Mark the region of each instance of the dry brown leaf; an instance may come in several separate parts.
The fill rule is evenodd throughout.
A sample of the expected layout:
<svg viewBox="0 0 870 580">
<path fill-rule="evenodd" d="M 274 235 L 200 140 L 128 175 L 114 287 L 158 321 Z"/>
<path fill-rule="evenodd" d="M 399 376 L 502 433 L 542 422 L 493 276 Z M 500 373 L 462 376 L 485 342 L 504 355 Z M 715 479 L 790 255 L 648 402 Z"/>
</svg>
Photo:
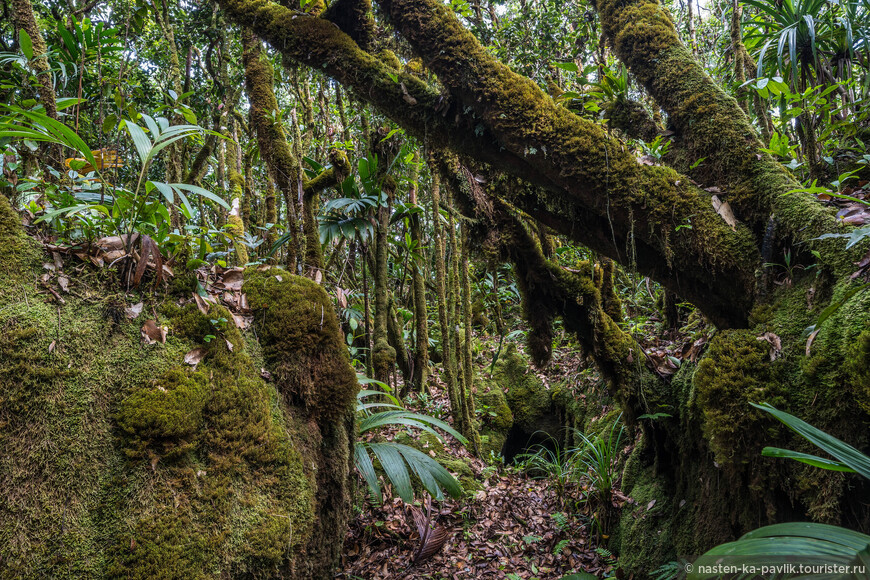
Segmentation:
<svg viewBox="0 0 870 580">
<path fill-rule="evenodd" d="M 125 308 L 125 313 L 129 320 L 134 320 L 139 316 L 143 310 L 144 305 L 143 301 L 133 305 L 129 307 Z"/>
<path fill-rule="evenodd" d="M 184 357 L 184 363 L 195 367 L 202 361 L 205 356 L 207 352 L 205 348 L 198 347 L 188 352 Z"/>
<path fill-rule="evenodd" d="M 340 308 L 347 308 L 347 304 L 348 304 L 345 290 L 337 286 L 336 291 L 338 304 Z"/>
<path fill-rule="evenodd" d="M 250 325 L 253 320 L 253 317 L 243 316 L 235 314 L 232 314 L 233 320 L 238 329 L 246 330 Z"/>
<path fill-rule="evenodd" d="M 234 346 L 231 341 L 230 341 L 227 339 L 225 339 L 226 344 L 229 351 L 232 352 L 233 352 L 234 348 Z"/>
<path fill-rule="evenodd" d="M 141 329 L 141 334 L 145 343 L 149 345 L 157 342 L 164 343 L 166 342 L 166 337 L 168 333 L 168 328 L 165 326 L 158 326 L 155 320 L 147 320 L 143 325 Z"/>
<path fill-rule="evenodd" d="M 61 288 L 65 293 L 69 293 L 69 283 L 70 281 L 68 277 L 61 275 L 58 279 L 58 283 Z"/>
<path fill-rule="evenodd" d="M 805 351 L 807 357 L 811 357 L 811 347 L 814 340 L 816 336 L 821 329 L 818 328 L 812 332 L 808 338 Z"/>
<path fill-rule="evenodd" d="M 240 290 L 244 282 L 243 271 L 241 268 L 235 268 L 225 272 L 222 278 L 222 282 L 225 288 L 229 290 Z"/>
<path fill-rule="evenodd" d="M 52 341 L 48 348 L 48 352 L 51 353 L 55 350 L 56 346 L 56 341 Z"/>
<path fill-rule="evenodd" d="M 722 202 L 715 194 L 711 199 L 714 209 L 733 230 L 736 230 L 737 220 L 728 202 Z"/>
<path fill-rule="evenodd" d="M 209 305 L 198 293 L 194 293 L 193 295 L 197 306 L 201 313 L 205 315 L 209 313 Z"/>
<path fill-rule="evenodd" d="M 767 332 L 762 335 L 757 337 L 757 340 L 762 341 L 762 340 L 767 341 L 770 345 L 770 350 L 769 354 L 771 362 L 777 359 L 782 355 L 782 344 L 779 336 L 771 332 Z"/>
</svg>

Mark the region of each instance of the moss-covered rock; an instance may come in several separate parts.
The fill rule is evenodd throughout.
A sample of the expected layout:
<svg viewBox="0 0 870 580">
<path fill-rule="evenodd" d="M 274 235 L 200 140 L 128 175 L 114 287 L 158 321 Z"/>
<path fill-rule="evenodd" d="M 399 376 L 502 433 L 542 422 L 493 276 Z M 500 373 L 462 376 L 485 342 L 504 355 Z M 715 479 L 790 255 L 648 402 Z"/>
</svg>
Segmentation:
<svg viewBox="0 0 870 580">
<path fill-rule="evenodd" d="M 508 404 L 504 393 L 499 386 L 493 386 L 485 392 L 475 395 L 475 410 L 480 413 L 480 434 L 481 438 L 480 455 L 485 458 L 500 454 L 507 438 L 507 434 L 514 422 L 513 414 Z"/>
<path fill-rule="evenodd" d="M 513 424 L 529 434 L 539 430 L 548 430 L 544 423 L 553 423 L 547 418 L 551 413 L 552 403 L 551 394 L 540 380 L 531 370 L 527 360 L 522 357 L 517 351 L 515 345 L 510 344 L 496 366 L 493 373 L 492 382 L 505 390 L 507 403 L 513 415 Z"/>
<path fill-rule="evenodd" d="M 262 360 L 259 343 L 237 331 L 228 312 L 217 305 L 205 316 L 193 305 L 163 308 L 158 324 L 170 327 L 166 344 L 143 345 L 140 335 L 142 320 L 117 322 L 104 302 L 67 295 L 60 305 L 35 289 L 33 272 L 42 266 L 38 247 L 22 233 L 5 199 L 0 198 L 0 262 L 5 271 L 0 276 L 0 446 L 0 579 L 66 576 L 104 578 L 330 577 L 349 508 L 348 493 L 353 414 L 346 399 L 322 418 L 306 400 L 292 401 L 281 392 L 301 392 L 317 398 L 318 389 L 298 388 L 286 374 L 280 387 L 261 378 L 262 366 L 279 368 L 286 357 L 269 341 L 269 361 Z M 292 359 L 322 379 L 318 387 L 337 393 L 326 384 L 337 377 L 345 379 L 339 390 L 352 400 L 356 383 L 339 336 L 310 338 L 320 349 Z M 324 294 L 316 302 L 325 306 L 315 325 L 305 318 L 287 318 L 285 328 L 301 342 L 306 334 L 337 334 L 338 325 Z M 187 351 L 202 347 L 206 355 L 195 369 L 183 362 Z M 328 359 L 346 368 L 318 374 L 316 364 Z M 257 319 L 264 322 L 279 309 L 257 303 Z M 307 285 L 286 274 L 288 285 Z M 257 328 L 258 335 L 272 337 L 267 328 Z"/>
</svg>

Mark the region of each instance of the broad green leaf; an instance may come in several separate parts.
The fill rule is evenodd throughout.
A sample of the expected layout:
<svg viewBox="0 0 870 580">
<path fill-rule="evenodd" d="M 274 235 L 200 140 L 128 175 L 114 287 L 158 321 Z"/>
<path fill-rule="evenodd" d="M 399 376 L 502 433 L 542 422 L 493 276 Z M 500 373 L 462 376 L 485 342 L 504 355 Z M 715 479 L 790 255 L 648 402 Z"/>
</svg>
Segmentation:
<svg viewBox="0 0 870 580">
<path fill-rule="evenodd" d="M 383 497 L 381 488 L 373 465 L 365 444 L 358 442 L 354 445 L 355 461 L 355 465 L 365 480 L 369 488 L 372 497 L 375 498 L 378 504 L 383 503 Z"/>
<path fill-rule="evenodd" d="M 225 208 L 230 210 L 230 206 L 227 202 L 217 195 L 201 187 L 189 184 L 177 183 L 171 184 L 171 186 L 177 189 L 180 189 L 200 196 L 215 202 Z"/>
<path fill-rule="evenodd" d="M 855 470 L 851 469 L 840 462 L 808 454 L 779 448 L 769 447 L 765 447 L 762 451 L 762 455 L 768 457 L 792 459 L 816 467 L 832 471 L 837 471 L 855 473 Z"/>
<path fill-rule="evenodd" d="M 570 72 L 579 72 L 578 66 L 573 62 L 555 62 L 551 64 L 557 68 Z"/>
<path fill-rule="evenodd" d="M 383 443 L 368 443 L 368 448 L 375 453 L 387 478 L 391 481 L 396 492 L 404 501 L 410 503 L 413 499 L 413 491 L 408 470 L 404 460 L 394 445 Z"/>
<path fill-rule="evenodd" d="M 140 127 L 131 121 L 126 121 L 125 126 L 133 141 L 140 159 L 140 163 L 144 166 L 148 162 L 152 146 L 150 139 Z"/>
<path fill-rule="evenodd" d="M 848 444 L 814 427 L 792 415 L 777 409 L 767 403 L 760 404 L 750 403 L 755 407 L 772 415 L 791 429 L 859 474 L 866 478 L 870 479 L 870 458 Z"/>
<path fill-rule="evenodd" d="M 24 29 L 19 29 L 19 42 L 23 55 L 29 60 L 33 60 L 33 51 L 32 40 L 29 35 Z"/>
</svg>

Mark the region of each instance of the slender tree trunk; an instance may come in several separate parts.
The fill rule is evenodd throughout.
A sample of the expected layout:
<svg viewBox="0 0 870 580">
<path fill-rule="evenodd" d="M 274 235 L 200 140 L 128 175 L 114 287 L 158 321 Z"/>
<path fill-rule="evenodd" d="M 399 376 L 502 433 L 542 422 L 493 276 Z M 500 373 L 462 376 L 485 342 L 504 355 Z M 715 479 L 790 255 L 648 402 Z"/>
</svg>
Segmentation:
<svg viewBox="0 0 870 580">
<path fill-rule="evenodd" d="M 267 252 L 272 248 L 276 240 L 275 230 L 278 221 L 276 187 L 270 178 L 267 184 L 265 203 L 265 227 L 267 227 L 264 244 Z M 269 259 L 269 263 L 276 264 L 276 260 L 274 256 Z"/>
<path fill-rule="evenodd" d="M 227 219 L 227 230 L 233 242 L 237 264 L 243 267 L 249 260 L 247 249 L 243 242 L 245 235 L 244 223 L 241 216 L 241 210 L 244 194 L 244 178 L 241 173 L 241 150 L 237 142 L 238 134 L 234 121 L 231 135 L 232 141 L 228 143 L 227 150 L 231 209 Z"/>
<path fill-rule="evenodd" d="M 469 440 L 474 441 L 474 428 L 469 404 L 470 388 L 468 382 L 468 377 L 464 367 L 464 346 L 469 339 L 468 328 L 463 329 L 465 336 L 460 340 L 459 330 L 461 321 L 463 317 L 463 304 L 460 277 L 461 263 L 463 258 L 457 237 L 452 198 L 446 197 L 448 208 L 448 235 L 447 240 L 449 251 L 448 300 L 448 317 L 451 329 L 455 329 L 457 339 L 452 342 L 453 352 L 454 369 L 458 387 L 457 396 L 460 406 L 459 412 L 462 416 L 463 433 Z"/>
<path fill-rule="evenodd" d="M 693 0 L 686 0 L 687 8 L 687 13 L 686 26 L 693 55 L 697 60 L 698 56 L 698 47 L 693 11 Z"/>
<path fill-rule="evenodd" d="M 428 318 L 425 283 L 423 273 L 426 261 L 422 259 L 423 251 L 421 219 L 420 214 L 413 214 L 410 219 L 410 226 L 411 238 L 414 243 L 420 258 L 411 260 L 415 328 L 415 349 L 412 384 L 420 392 L 424 391 L 428 373 L 429 358 L 428 353 Z M 419 155 L 415 153 L 412 178 L 409 193 L 409 202 L 413 205 L 419 203 L 417 199 L 419 170 Z"/>
<path fill-rule="evenodd" d="M 57 119 L 57 113 L 56 96 L 49 64 L 46 54 L 47 47 L 36 19 L 30 0 L 12 0 L 12 19 L 17 30 L 24 31 L 30 37 L 33 53 L 29 63 L 36 72 L 39 85 L 38 90 L 39 98 L 47 115 L 53 119 Z M 62 161 L 62 156 L 60 148 L 56 146 L 46 146 L 43 150 L 51 156 L 53 164 L 59 167 Z"/>
<path fill-rule="evenodd" d="M 377 176 L 387 200 L 386 204 L 380 204 L 376 211 L 377 228 L 375 234 L 374 279 L 375 305 L 374 327 L 373 364 L 376 379 L 387 382 L 396 362 L 397 353 L 395 348 L 390 345 L 388 336 L 389 296 L 388 262 L 389 258 L 389 231 L 392 202 L 394 198 L 396 183 L 392 176 L 387 174 L 388 166 L 395 143 L 395 139 L 385 139 L 389 131 L 385 128 L 377 131 L 370 147 L 378 153 L 378 161 Z"/>
<path fill-rule="evenodd" d="M 433 164 L 432 170 L 433 241 L 435 246 L 436 280 L 436 289 L 440 330 L 441 336 L 442 364 L 444 372 L 444 381 L 447 387 L 451 408 L 451 415 L 456 426 L 460 431 L 464 431 L 464 418 L 460 401 L 454 361 L 454 351 L 452 347 L 452 338 L 448 316 L 447 278 L 444 241 L 442 230 L 440 211 L 440 179 L 437 168 Z"/>
<path fill-rule="evenodd" d="M 462 363 L 464 378 L 465 410 L 469 429 L 466 435 L 471 442 L 474 453 L 479 455 L 480 443 L 479 436 L 476 429 L 474 420 L 475 416 L 475 400 L 473 354 L 473 340 L 471 290 L 469 266 L 470 260 L 470 245 L 467 225 L 463 223 L 461 227 L 461 248 L 462 252 L 460 268 L 460 280 L 462 300 L 462 317 L 464 329 L 464 339 L 462 351 Z"/>
<path fill-rule="evenodd" d="M 361 244 L 362 261 L 362 280 L 364 299 L 364 324 L 365 338 L 367 375 L 371 377 L 374 373 L 372 350 L 372 338 L 370 320 L 370 311 L 371 313 L 370 300 L 369 285 L 367 273 L 369 260 L 368 259 L 368 249 L 366 244 Z"/>
</svg>

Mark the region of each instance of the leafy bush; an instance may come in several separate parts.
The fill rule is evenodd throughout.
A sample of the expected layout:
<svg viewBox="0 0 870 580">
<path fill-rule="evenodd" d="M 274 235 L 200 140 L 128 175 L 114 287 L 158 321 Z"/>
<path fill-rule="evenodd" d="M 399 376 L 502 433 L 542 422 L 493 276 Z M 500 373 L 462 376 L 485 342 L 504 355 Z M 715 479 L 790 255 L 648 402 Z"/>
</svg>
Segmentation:
<svg viewBox="0 0 870 580">
<path fill-rule="evenodd" d="M 362 389 L 357 396 L 358 437 L 355 447 L 355 464 L 368 486 L 372 497 L 380 503 L 384 500 L 377 472 L 372 459 L 372 455 L 377 458 L 385 476 L 391 482 L 396 493 L 406 502 L 414 501 L 414 493 L 411 483 L 411 471 L 418 478 L 427 492 L 437 499 L 443 499 L 442 487 L 450 496 L 457 497 L 463 492 L 460 483 L 437 461 L 424 453 L 408 445 L 387 441 L 363 441 L 363 436 L 384 427 L 399 426 L 415 428 L 432 434 L 443 441 L 443 436 L 436 429 L 442 430 L 465 444 L 468 440 L 442 420 L 406 410 L 399 399 L 390 393 L 390 387 L 384 383 L 363 377 L 359 379 L 362 384 L 377 385 L 381 390 Z"/>
</svg>

